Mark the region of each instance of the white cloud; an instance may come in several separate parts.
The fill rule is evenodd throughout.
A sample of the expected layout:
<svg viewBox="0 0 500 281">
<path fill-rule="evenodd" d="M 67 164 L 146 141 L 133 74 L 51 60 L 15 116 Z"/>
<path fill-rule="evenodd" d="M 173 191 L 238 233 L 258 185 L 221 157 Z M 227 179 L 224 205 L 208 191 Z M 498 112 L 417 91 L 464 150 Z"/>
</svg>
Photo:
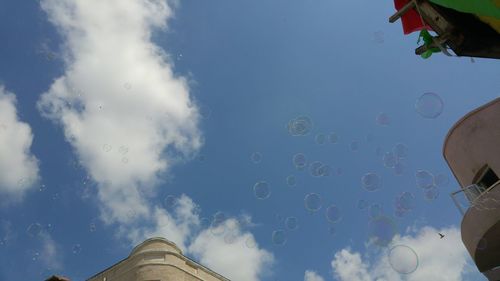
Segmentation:
<svg viewBox="0 0 500 281">
<path fill-rule="evenodd" d="M 155 195 L 155 188 L 173 164 L 191 157 L 202 146 L 202 138 L 198 128 L 199 113 L 189 96 L 188 80 L 175 75 L 167 55 L 150 40 L 154 29 L 167 27 L 166 21 L 173 16 L 171 1 L 158 0 L 42 0 L 42 7 L 65 40 L 63 56 L 66 67 L 64 75 L 56 79 L 47 92 L 43 94 L 38 103 L 39 109 L 43 115 L 63 127 L 66 139 L 72 146 L 80 161 L 97 185 L 102 219 L 106 222 L 120 224 L 118 234 L 137 244 L 150 236 L 162 236 L 174 242 L 184 250 L 200 258 L 202 263 L 235 280 L 244 281 L 257 281 L 274 259 L 270 253 L 258 247 L 252 234 L 243 231 L 239 226 L 233 226 L 229 243 L 221 237 L 211 235 L 214 228 L 199 231 L 200 221 L 196 204 L 188 196 L 181 196 L 172 212 L 149 204 L 148 199 Z M 230 219 L 223 222 L 223 226 L 229 226 L 236 220 Z"/>
<path fill-rule="evenodd" d="M 61 252 L 58 246 L 49 233 L 44 232 L 41 234 L 42 246 L 40 253 L 40 261 L 47 267 L 53 269 L 58 270 L 62 268 Z"/>
<path fill-rule="evenodd" d="M 12 200 L 20 200 L 26 191 L 38 181 L 39 175 L 38 160 L 31 154 L 30 150 L 33 139 L 33 135 L 29 125 L 19 120 L 16 107 L 16 98 L 14 94 L 5 90 L 4 86 L 0 85 L 0 193 Z"/>
<path fill-rule="evenodd" d="M 324 281 L 324 278 L 319 275 L 319 274 L 314 271 L 308 270 L 306 270 L 305 273 L 304 277 L 304 281 Z"/>
<path fill-rule="evenodd" d="M 166 22 L 172 15 L 171 5 L 162 0 L 42 0 L 41 5 L 52 23 L 57 27 L 65 41 L 63 50 L 66 67 L 65 74 L 56 80 L 38 102 L 38 106 L 43 115 L 62 126 L 66 137 L 89 174 L 99 185 L 98 196 L 101 202 L 102 217 L 107 222 L 129 223 L 140 218 L 157 217 L 158 213 L 147 205 L 147 196 L 154 194 L 153 189 L 161 180 L 161 174 L 167 173 L 173 164 L 184 159 L 197 151 L 202 142 L 197 125 L 199 117 L 198 111 L 190 99 L 187 79 L 174 75 L 169 59 L 150 39 L 154 29 L 167 27 Z"/>
<path fill-rule="evenodd" d="M 389 250 L 385 250 L 380 252 L 375 253 L 374 258 L 367 255 L 363 259 L 360 253 L 353 252 L 349 249 L 343 249 L 336 253 L 331 265 L 335 276 L 342 281 L 366 281 L 391 280 L 422 281 L 426 280 L 441 281 L 458 281 L 463 280 L 464 276 L 471 267 L 468 262 L 469 258 L 466 250 L 461 241 L 459 229 L 452 227 L 438 230 L 428 226 L 422 228 L 416 233 L 409 233 L 404 236 L 395 236 L 390 244 L 394 247 L 398 245 L 412 249 L 416 254 L 418 258 L 418 263 L 415 263 L 414 257 L 411 251 L 407 251 L 408 255 L 402 255 L 395 259 L 389 259 Z M 415 271 L 408 274 L 400 274 L 394 269 L 407 268 L 412 268 L 413 265 L 417 266 Z M 444 239 L 439 239 L 438 232 L 445 235 Z"/>
<path fill-rule="evenodd" d="M 267 251 L 259 247 L 255 240 L 254 236 L 249 232 L 244 231 L 236 219 L 231 218 L 202 231 L 193 241 L 189 248 L 189 252 L 199 259 L 201 263 L 232 280 L 245 281 L 258 281 L 264 275 L 268 273 L 274 261 L 273 255 Z"/>
</svg>

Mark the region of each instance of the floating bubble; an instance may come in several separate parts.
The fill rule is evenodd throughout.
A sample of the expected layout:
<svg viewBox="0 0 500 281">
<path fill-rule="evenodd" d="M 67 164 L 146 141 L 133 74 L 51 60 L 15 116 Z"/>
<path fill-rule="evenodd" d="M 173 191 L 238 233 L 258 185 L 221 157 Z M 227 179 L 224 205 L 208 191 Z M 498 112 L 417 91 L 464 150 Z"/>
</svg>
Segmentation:
<svg viewBox="0 0 500 281">
<path fill-rule="evenodd" d="M 393 152 L 394 156 L 400 159 L 402 158 L 406 158 L 408 154 L 408 150 L 407 146 L 401 143 L 397 143 L 393 148 Z"/>
<path fill-rule="evenodd" d="M 252 248 L 251 249 L 256 247 L 256 243 L 254 238 L 251 236 L 247 238 L 245 242 L 245 244 L 248 248 Z"/>
<path fill-rule="evenodd" d="M 257 164 L 261 162 L 262 160 L 262 154 L 259 152 L 253 152 L 251 155 L 251 161 L 255 164 Z"/>
<path fill-rule="evenodd" d="M 210 228 L 210 231 L 213 235 L 218 236 L 223 235 L 226 230 L 226 228 L 224 224 L 217 224 L 213 221 Z"/>
<path fill-rule="evenodd" d="M 379 113 L 376 118 L 376 124 L 382 126 L 386 126 L 390 125 L 391 121 L 389 116 L 385 113 L 381 112 L 383 113 Z"/>
<path fill-rule="evenodd" d="M 266 199 L 270 197 L 270 189 L 268 183 L 265 181 L 260 181 L 256 183 L 253 188 L 254 189 L 254 193 L 256 198 L 262 200 Z"/>
<path fill-rule="evenodd" d="M 295 217 L 287 217 L 285 220 L 285 225 L 288 230 L 296 230 L 298 227 L 298 219 Z"/>
<path fill-rule="evenodd" d="M 211 223 L 210 219 L 206 217 L 202 217 L 200 220 L 200 227 L 204 229 L 204 228 L 208 228 L 211 224 Z"/>
<path fill-rule="evenodd" d="M 198 107 L 199 113 L 202 119 L 209 119 L 212 113 L 212 110 L 206 105 L 201 105 Z"/>
<path fill-rule="evenodd" d="M 125 157 L 123 157 L 121 161 L 122 161 L 123 164 L 127 164 L 129 161 L 129 159 Z"/>
<path fill-rule="evenodd" d="M 89 227 L 90 232 L 94 232 L 98 229 L 97 228 L 95 223 L 91 223 L 90 222 Z"/>
<path fill-rule="evenodd" d="M 296 118 L 289 121 L 288 126 L 288 132 L 293 136 L 304 136 L 308 134 L 312 129 L 313 125 L 312 121 L 309 117 L 305 116 L 300 116 Z"/>
<path fill-rule="evenodd" d="M 46 185 L 45 184 L 41 184 L 39 187 L 39 191 L 42 192 L 46 190 Z"/>
<path fill-rule="evenodd" d="M 281 246 L 285 244 L 287 240 L 287 238 L 286 234 L 284 230 L 274 230 L 272 234 L 272 240 L 273 244 L 280 246 Z"/>
<path fill-rule="evenodd" d="M 380 216 L 369 221 L 368 228 L 368 236 L 372 242 L 376 245 L 383 247 L 388 245 L 392 240 L 396 232 L 396 225 L 392 219 L 388 217 L 384 216 Z"/>
<path fill-rule="evenodd" d="M 126 90 L 130 90 L 132 86 L 131 85 L 130 83 L 124 83 L 124 85 L 123 85 Z"/>
<path fill-rule="evenodd" d="M 376 203 L 374 204 L 372 204 L 369 209 L 369 213 L 371 218 L 376 218 L 382 216 L 383 212 L 383 209 L 381 205 Z"/>
<path fill-rule="evenodd" d="M 397 196 L 396 199 L 396 208 L 401 210 L 406 211 L 412 210 L 415 206 L 416 202 L 415 201 L 415 196 L 410 192 L 404 192 Z"/>
<path fill-rule="evenodd" d="M 329 176 L 331 173 L 331 167 L 328 165 L 322 165 L 319 169 L 318 171 L 319 175 L 319 176 L 326 177 L 324 176 Z"/>
<path fill-rule="evenodd" d="M 167 195 L 163 201 L 163 205 L 165 209 L 169 210 L 173 208 L 177 202 L 177 200 L 175 196 L 173 195 Z"/>
<path fill-rule="evenodd" d="M 389 168 L 393 168 L 397 163 L 397 159 L 393 152 L 385 152 L 382 160 L 385 167 Z"/>
<path fill-rule="evenodd" d="M 449 181 L 448 177 L 444 174 L 439 174 L 434 177 L 434 184 L 439 187 L 444 187 L 448 185 Z"/>
<path fill-rule="evenodd" d="M 332 223 L 336 223 L 340 221 L 342 217 L 340 209 L 335 205 L 330 205 L 326 210 L 326 217 L 328 221 Z"/>
<path fill-rule="evenodd" d="M 226 215 L 222 212 L 219 211 L 215 213 L 213 217 L 212 225 L 218 225 L 216 226 L 223 224 L 226 220 L 227 219 Z"/>
<path fill-rule="evenodd" d="M 415 271 L 419 264 L 419 260 L 417 255 L 415 251 L 411 248 L 405 245 L 396 245 L 390 249 L 388 255 L 388 259 L 391 266 L 395 271 L 401 274 L 409 274 Z"/>
<path fill-rule="evenodd" d="M 72 250 L 73 254 L 79 254 L 81 251 L 81 245 L 79 244 L 75 244 L 74 246 L 73 244 Z"/>
<path fill-rule="evenodd" d="M 229 232 L 231 233 L 226 233 L 224 237 L 224 242 L 227 244 L 232 244 L 236 242 L 237 238 L 237 234 L 233 232 Z"/>
<path fill-rule="evenodd" d="M 370 191 L 370 192 L 373 191 L 378 190 L 381 186 L 382 181 L 381 178 L 375 173 L 371 172 L 366 174 L 360 179 L 365 190 Z"/>
<path fill-rule="evenodd" d="M 429 119 L 433 119 L 438 117 L 443 111 L 444 104 L 440 96 L 434 93 L 425 93 L 419 97 L 416 102 L 415 107 L 416 111 L 423 117 Z"/>
<path fill-rule="evenodd" d="M 358 151 L 359 149 L 359 142 L 357 141 L 352 141 L 349 146 L 350 150 L 354 152 Z"/>
<path fill-rule="evenodd" d="M 41 224 L 37 223 L 33 223 L 29 225 L 27 229 L 27 233 L 31 236 L 34 237 L 38 236 L 41 232 L 42 231 L 42 227 Z"/>
<path fill-rule="evenodd" d="M 320 145 L 321 145 L 325 144 L 326 140 L 326 136 L 327 135 L 319 133 L 321 134 L 317 134 L 315 138 L 315 142 Z"/>
<path fill-rule="evenodd" d="M 329 139 L 330 143 L 336 144 L 338 141 L 338 136 L 337 134 L 332 132 L 331 134 L 330 132 Z"/>
<path fill-rule="evenodd" d="M 437 187 L 433 185 L 433 186 L 429 188 L 424 190 L 424 196 L 426 200 L 431 201 L 437 199 L 439 195 L 439 191 Z"/>
<path fill-rule="evenodd" d="M 317 161 L 311 163 L 309 169 L 311 176 L 316 177 L 320 177 L 322 176 L 321 172 L 321 168 L 323 165 L 323 163 L 318 161 Z"/>
<path fill-rule="evenodd" d="M 431 188 L 433 185 L 434 187 L 434 176 L 429 172 L 425 170 L 417 170 L 415 174 L 416 181 L 416 185 L 421 188 L 426 189 Z"/>
<path fill-rule="evenodd" d="M 310 193 L 306 195 L 304 200 L 305 206 L 305 207 L 308 211 L 315 212 L 322 208 L 321 196 L 315 193 Z"/>
<path fill-rule="evenodd" d="M 289 175 L 288 177 L 287 175 L 286 181 L 288 186 L 292 186 L 291 187 L 296 185 L 296 177 L 293 175 Z"/>
<path fill-rule="evenodd" d="M 306 156 L 302 153 L 298 153 L 293 156 L 293 163 L 296 168 L 300 170 L 304 169 L 307 165 L 307 161 Z"/>
<path fill-rule="evenodd" d="M 365 200 L 361 199 L 359 201 L 358 199 L 357 205 L 356 205 L 358 209 L 362 210 L 368 207 L 369 206 L 369 202 Z"/>
</svg>

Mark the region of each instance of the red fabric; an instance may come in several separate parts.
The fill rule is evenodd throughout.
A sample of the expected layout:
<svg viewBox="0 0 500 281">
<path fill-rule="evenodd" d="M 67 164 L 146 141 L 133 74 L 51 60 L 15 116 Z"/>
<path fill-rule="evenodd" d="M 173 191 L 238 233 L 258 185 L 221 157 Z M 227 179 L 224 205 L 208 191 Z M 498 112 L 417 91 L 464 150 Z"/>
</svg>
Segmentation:
<svg viewBox="0 0 500 281">
<path fill-rule="evenodd" d="M 426 25 L 422 20 L 422 19 L 418 13 L 415 9 L 416 8 L 413 8 L 409 10 L 401 17 L 403 27 L 404 35 L 409 34 L 413 32 L 422 30 L 423 29 L 431 30 L 430 26 Z M 410 1 L 407 0 L 394 0 L 395 7 L 398 11 Z"/>
</svg>

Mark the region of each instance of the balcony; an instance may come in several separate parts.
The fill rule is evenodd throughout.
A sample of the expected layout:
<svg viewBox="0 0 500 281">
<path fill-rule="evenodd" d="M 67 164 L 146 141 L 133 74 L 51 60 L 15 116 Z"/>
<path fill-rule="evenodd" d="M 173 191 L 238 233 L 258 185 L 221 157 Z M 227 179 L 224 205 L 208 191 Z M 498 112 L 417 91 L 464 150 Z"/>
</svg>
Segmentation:
<svg viewBox="0 0 500 281">
<path fill-rule="evenodd" d="M 476 185 L 472 185 L 451 194 L 453 200 L 459 210 L 463 216 L 461 227 L 462 240 L 465 246 L 477 265 L 478 269 L 482 272 L 490 270 L 500 265 L 500 255 L 497 254 L 500 252 L 500 226 L 500 188 L 495 188 L 500 185 L 500 181 L 498 181 L 486 189 Z"/>
</svg>

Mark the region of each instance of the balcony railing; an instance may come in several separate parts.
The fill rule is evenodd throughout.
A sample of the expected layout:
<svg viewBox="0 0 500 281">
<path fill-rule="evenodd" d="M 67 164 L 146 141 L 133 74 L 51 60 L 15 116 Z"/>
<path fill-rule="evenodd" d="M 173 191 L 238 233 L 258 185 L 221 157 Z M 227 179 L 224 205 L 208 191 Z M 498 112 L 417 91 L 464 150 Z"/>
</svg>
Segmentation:
<svg viewBox="0 0 500 281">
<path fill-rule="evenodd" d="M 479 210 L 490 210 L 500 208 L 500 194 L 495 196 L 488 193 L 493 189 L 499 185 L 500 185 L 500 181 L 496 181 L 493 185 L 486 189 L 483 187 L 476 185 L 477 184 L 470 185 L 460 190 L 454 192 L 450 194 L 454 203 L 462 215 L 465 215 L 465 213 L 469 208 L 473 207 Z M 486 194 L 490 194 L 487 197 Z"/>
</svg>

